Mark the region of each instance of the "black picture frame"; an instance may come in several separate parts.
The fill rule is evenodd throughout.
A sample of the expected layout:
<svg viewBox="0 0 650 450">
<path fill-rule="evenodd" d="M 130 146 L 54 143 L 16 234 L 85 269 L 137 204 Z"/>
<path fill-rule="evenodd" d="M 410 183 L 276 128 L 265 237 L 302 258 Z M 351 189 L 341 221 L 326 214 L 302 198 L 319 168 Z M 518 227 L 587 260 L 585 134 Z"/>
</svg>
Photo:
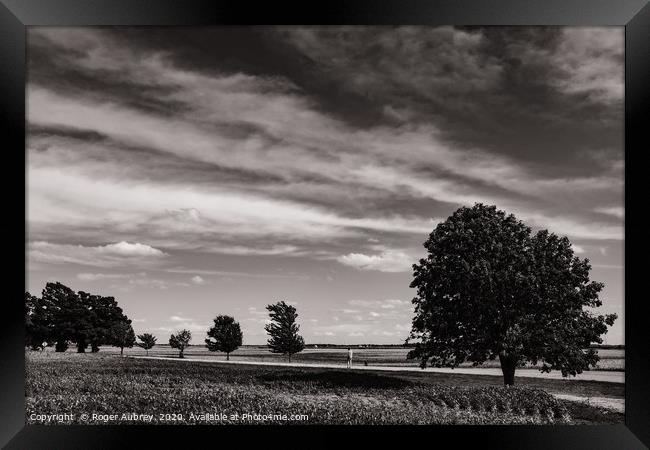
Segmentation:
<svg viewBox="0 0 650 450">
<path fill-rule="evenodd" d="M 8 448 L 134 448 L 139 441 L 150 447 L 182 446 L 197 439 L 207 439 L 217 445 L 234 436 L 239 445 L 262 436 L 266 445 L 299 446 L 310 443 L 337 445 L 343 434 L 363 434 L 363 445 L 382 442 L 392 434 L 407 445 L 430 445 L 450 440 L 458 445 L 476 444 L 484 448 L 512 449 L 516 448 L 633 449 L 650 447 L 650 331 L 647 299 L 641 295 L 641 272 L 646 266 L 640 262 L 646 246 L 640 235 L 642 207 L 633 205 L 642 201 L 640 176 L 642 155 L 650 148 L 648 125 L 650 114 L 650 7 L 647 0 L 544 0 L 331 0 L 316 2 L 264 2 L 211 0 L 0 0 L 0 124 L 3 140 L 3 162 L 2 191 L 9 204 L 0 226 L 4 238 L 5 286 L 2 310 L 2 333 L 0 442 Z M 25 269 L 26 220 L 25 215 L 25 39 L 27 26 L 178 25 L 241 25 L 246 24 L 395 24 L 450 25 L 542 25 L 625 26 L 625 274 L 626 298 L 624 315 L 626 352 L 625 425 L 575 426 L 524 426 L 352 427 L 317 427 L 307 425 L 290 429 L 258 426 L 215 427 L 211 426 L 178 427 L 168 426 L 50 426 L 25 424 L 25 374 L 23 309 Z"/>
</svg>

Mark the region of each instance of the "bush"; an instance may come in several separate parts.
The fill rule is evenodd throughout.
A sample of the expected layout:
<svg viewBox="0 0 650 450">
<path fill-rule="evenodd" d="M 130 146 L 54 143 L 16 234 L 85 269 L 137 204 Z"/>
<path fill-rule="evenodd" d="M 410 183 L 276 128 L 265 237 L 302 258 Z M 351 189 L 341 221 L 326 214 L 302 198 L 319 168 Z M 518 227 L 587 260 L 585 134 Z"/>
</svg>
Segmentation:
<svg viewBox="0 0 650 450">
<path fill-rule="evenodd" d="M 67 341 L 57 341 L 55 345 L 55 351 L 58 352 L 64 352 L 68 350 L 69 344 Z"/>
</svg>

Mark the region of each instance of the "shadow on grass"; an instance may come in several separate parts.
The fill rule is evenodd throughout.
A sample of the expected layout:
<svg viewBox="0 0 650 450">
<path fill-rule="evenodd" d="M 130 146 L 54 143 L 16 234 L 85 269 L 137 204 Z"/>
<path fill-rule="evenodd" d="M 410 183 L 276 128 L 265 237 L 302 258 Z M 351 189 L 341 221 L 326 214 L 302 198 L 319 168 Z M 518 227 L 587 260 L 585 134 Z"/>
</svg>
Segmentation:
<svg viewBox="0 0 650 450">
<path fill-rule="evenodd" d="M 290 382 L 313 383 L 329 387 L 353 387 L 376 388 L 400 388 L 413 385 L 410 381 L 398 378 L 369 373 L 363 373 L 348 371 L 343 371 L 333 370 L 335 371 L 313 372 L 281 371 L 277 371 L 260 375 L 256 377 L 258 380 L 268 382 Z"/>
</svg>

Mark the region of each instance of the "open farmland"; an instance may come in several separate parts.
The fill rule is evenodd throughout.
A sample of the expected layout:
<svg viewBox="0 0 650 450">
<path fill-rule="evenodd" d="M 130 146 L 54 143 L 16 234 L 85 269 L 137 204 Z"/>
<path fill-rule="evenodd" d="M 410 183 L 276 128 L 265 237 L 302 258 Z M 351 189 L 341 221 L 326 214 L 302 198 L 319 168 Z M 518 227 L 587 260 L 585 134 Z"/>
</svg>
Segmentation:
<svg viewBox="0 0 650 450">
<path fill-rule="evenodd" d="M 605 423 L 622 422 L 621 414 L 586 405 L 555 399 L 548 391 L 566 391 L 568 383 L 555 380 L 526 381 L 515 387 L 505 388 L 497 377 L 439 374 L 359 372 L 331 369 L 234 366 L 186 361 L 141 360 L 104 354 L 48 353 L 27 352 L 26 416 L 28 423 L 41 422 L 33 415 L 72 414 L 62 423 L 208 423 L 225 424 L 229 423 L 390 424 L 488 424 Z M 579 385 L 592 395 L 622 395 L 622 388 L 608 383 L 584 382 Z M 154 417 L 149 421 L 140 418 L 149 414 Z M 122 418 L 124 413 L 132 414 L 131 418 Z M 85 421 L 81 414 L 89 414 Z"/>
<path fill-rule="evenodd" d="M 353 361 L 355 365 L 382 366 L 392 366 L 419 367 L 418 361 L 405 359 L 409 348 L 392 346 L 363 348 L 353 347 L 354 353 Z M 347 352 L 347 347 L 335 347 L 333 348 L 307 348 L 292 357 L 292 361 L 307 363 L 324 363 L 345 365 Z M 231 360 L 261 362 L 286 361 L 286 357 L 278 354 L 271 353 L 266 346 L 243 346 L 230 354 Z M 624 370 L 625 349 L 599 349 L 598 353 L 601 359 L 594 370 Z M 185 351 L 185 356 L 189 358 L 195 357 L 206 358 L 225 359 L 225 353 L 211 352 L 203 345 L 189 346 Z M 157 345 L 149 352 L 149 356 L 169 357 L 178 355 L 178 351 L 164 344 Z M 135 347 L 124 351 L 125 355 L 143 356 L 147 353 L 141 348 Z M 101 348 L 101 353 L 119 354 L 119 348 L 105 346 Z M 500 368 L 499 361 L 495 360 L 486 362 L 479 367 L 494 368 Z M 472 363 L 464 363 L 459 367 L 472 367 Z M 531 364 L 526 367 L 535 367 Z"/>
</svg>

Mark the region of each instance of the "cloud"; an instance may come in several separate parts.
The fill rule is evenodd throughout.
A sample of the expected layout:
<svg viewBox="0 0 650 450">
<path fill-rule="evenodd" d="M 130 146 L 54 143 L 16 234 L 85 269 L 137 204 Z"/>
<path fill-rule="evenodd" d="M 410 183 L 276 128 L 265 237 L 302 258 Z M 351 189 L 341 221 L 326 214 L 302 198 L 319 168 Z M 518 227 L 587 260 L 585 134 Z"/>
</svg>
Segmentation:
<svg viewBox="0 0 650 450">
<path fill-rule="evenodd" d="M 624 266 L 620 264 L 592 264 L 593 269 L 594 268 L 607 269 L 617 270 L 621 270 L 625 267 Z"/>
<path fill-rule="evenodd" d="M 166 280 L 158 278 L 140 277 L 137 277 L 129 279 L 128 284 L 134 287 L 140 287 L 157 289 L 162 290 L 167 290 L 173 287 L 187 287 L 191 285 L 189 283 L 176 281 Z"/>
<path fill-rule="evenodd" d="M 200 285 L 205 284 L 205 281 L 201 276 L 197 275 L 193 277 L 192 276 L 191 280 L 193 284 Z"/>
<path fill-rule="evenodd" d="M 256 307 L 252 306 L 248 308 L 248 310 L 249 314 L 258 315 L 268 315 L 268 311 L 266 309 L 262 310 L 260 310 Z"/>
<path fill-rule="evenodd" d="M 317 64 L 323 67 L 329 77 L 339 77 L 347 82 L 349 91 L 366 92 L 371 96 L 385 90 L 394 95 L 406 95 L 416 92 L 420 96 L 431 100 L 442 93 L 467 94 L 492 88 L 501 80 L 502 70 L 498 60 L 479 52 L 485 38 L 480 30 L 462 30 L 449 27 L 418 27 L 414 26 L 390 27 L 364 27 L 345 26 L 341 27 L 295 27 L 279 29 L 278 33 Z"/>
<path fill-rule="evenodd" d="M 95 281 L 107 279 L 118 279 L 127 278 L 131 275 L 127 274 L 117 274 L 95 273 L 78 273 L 77 276 L 78 279 L 84 281 Z"/>
<path fill-rule="evenodd" d="M 313 334 L 320 333 L 322 336 L 326 333 L 342 334 L 355 333 L 366 333 L 372 330 L 372 325 L 365 323 L 337 323 L 339 324 L 319 326 L 313 328 Z"/>
<path fill-rule="evenodd" d="M 303 275 L 296 273 L 267 273 L 247 272 L 227 271 L 204 269 L 188 269 L 175 267 L 177 268 L 171 268 L 165 269 L 166 272 L 173 273 L 188 274 L 211 275 L 221 276 L 229 279 L 233 277 L 242 278 L 274 278 L 305 279 L 309 279 L 309 276 Z"/>
<path fill-rule="evenodd" d="M 403 252 L 392 250 L 386 250 L 378 254 L 372 255 L 368 255 L 360 253 L 351 253 L 338 257 L 337 261 L 342 264 L 359 269 L 359 270 L 389 272 L 407 272 L 412 270 L 411 267 L 414 262 L 414 258 Z"/>
<path fill-rule="evenodd" d="M 563 199 L 587 191 L 610 189 L 619 181 L 610 177 L 552 178 L 539 175 L 513 159 L 478 148 L 469 148 L 444 140 L 433 122 L 411 124 L 405 128 L 381 123 L 366 131 L 327 114 L 287 79 L 234 73 L 207 73 L 179 68 L 172 59 L 159 52 L 136 58 L 132 51 L 117 45 L 110 33 L 82 30 L 44 31 L 38 35 L 57 45 L 75 48 L 78 52 L 66 54 L 70 64 L 98 77 L 107 74 L 137 86 L 164 87 L 155 100 L 183 106 L 172 117 L 134 106 L 128 98 L 103 95 L 102 91 L 72 95 L 32 83 L 28 87 L 29 121 L 32 125 L 96 134 L 104 138 L 94 142 L 67 140 L 50 136 L 30 139 L 29 215 L 33 236 L 82 222 L 90 238 L 109 229 L 119 239 L 128 233 L 158 235 L 157 242 L 173 248 L 237 255 L 316 255 L 303 241 L 326 238 L 351 239 L 379 232 L 422 234 L 432 231 L 432 217 L 419 211 L 408 215 L 397 212 L 409 203 L 395 200 L 406 195 L 456 205 L 484 201 L 530 212 L 530 201 L 512 198 L 523 196 Z M 479 54 L 486 38 L 480 30 L 405 27 L 397 29 L 359 30 L 343 28 L 288 29 L 278 32 L 301 51 L 320 61 L 336 61 L 337 71 L 360 49 L 369 52 L 373 46 L 344 36 L 368 36 L 393 57 L 382 62 L 364 59 L 361 76 L 348 67 L 342 75 L 354 80 L 355 89 L 384 86 L 426 93 L 441 89 L 466 91 L 493 89 L 503 74 L 498 59 Z M 352 190 L 380 205 L 385 214 L 360 216 L 348 193 Z M 197 184 L 188 168 L 205 178 L 205 165 L 233 174 L 232 182 Z M 401 62 L 419 60 L 406 78 Z M 102 156 L 108 151 L 127 160 L 113 163 Z M 260 180 L 259 188 L 241 181 L 252 175 Z M 286 241 L 262 245 L 263 237 Z M 165 165 L 158 176 L 151 163 Z M 337 201 L 328 205 L 319 204 L 326 197 Z M 429 48 L 437 58 L 423 59 Z M 149 178 L 147 184 L 140 182 L 144 170 Z M 397 103 L 386 111 L 399 111 Z"/>
<path fill-rule="evenodd" d="M 615 28 L 605 27 L 594 28 L 584 27 L 572 27 L 563 29 L 561 42 L 553 56 L 553 62 L 567 75 L 554 81 L 561 91 L 571 94 L 584 94 L 594 101 L 605 102 L 622 102 L 624 89 L 623 52 L 624 30 L 619 27 Z"/>
<path fill-rule="evenodd" d="M 198 339 L 199 343 L 203 341 L 203 333 L 207 332 L 211 326 L 211 324 L 199 322 L 191 318 L 189 318 L 173 315 L 168 320 L 170 326 L 159 328 L 162 331 L 166 331 L 171 333 L 186 329 L 190 331 L 193 335 L 193 340 Z"/>
<path fill-rule="evenodd" d="M 173 322 L 187 322 L 193 320 L 189 318 L 180 317 L 182 316 L 173 315 L 168 319 Z"/>
<path fill-rule="evenodd" d="M 582 220 L 577 221 L 567 217 L 552 217 L 536 213 L 521 213 L 517 214 L 518 218 L 523 219 L 528 225 L 539 229 L 543 228 L 569 237 L 585 239 L 606 240 L 623 240 L 624 236 L 624 229 L 622 224 L 591 223 Z"/>
<path fill-rule="evenodd" d="M 99 252 L 119 255 L 122 256 L 153 256 L 157 257 L 165 255 L 162 251 L 145 244 L 135 243 L 130 243 L 123 241 L 116 243 L 98 247 L 97 248 Z"/>
<path fill-rule="evenodd" d="M 410 324 L 395 324 L 395 329 L 401 332 L 405 332 L 407 333 L 411 331 L 412 327 L 412 325 Z"/>
<path fill-rule="evenodd" d="M 34 262 L 44 262 L 54 264 L 75 264 L 88 266 L 109 267 L 119 267 L 124 265 L 147 264 L 155 265 L 161 256 L 166 255 L 161 251 L 144 244 L 131 244 L 124 242 L 99 246 L 89 246 L 66 244 L 61 244 L 42 241 L 35 241 L 28 244 L 28 260 Z M 92 277 L 86 274 L 86 281 Z"/>
<path fill-rule="evenodd" d="M 377 327 L 381 328 L 392 324 L 396 322 L 408 322 L 413 313 L 413 308 L 410 301 L 398 299 L 372 300 L 366 300 L 354 299 L 347 302 L 350 305 L 358 309 L 337 309 L 336 311 L 355 313 L 353 317 L 357 322 L 372 323 L 376 323 Z"/>
<path fill-rule="evenodd" d="M 335 336 L 336 334 L 335 332 L 327 331 L 324 332 L 316 331 L 314 333 L 315 336 Z"/>
<path fill-rule="evenodd" d="M 387 299 L 385 300 L 351 300 L 347 303 L 354 306 L 369 307 L 378 307 L 382 309 L 411 308 L 411 302 L 409 301 L 397 299 Z"/>
<path fill-rule="evenodd" d="M 30 173 L 29 204 L 30 228 L 42 227 L 50 229 L 54 227 L 73 226 L 81 221 L 86 226 L 86 230 L 94 228 L 103 233 L 111 231 L 117 235 L 149 230 L 150 240 L 172 248 L 192 248 L 201 247 L 204 251 L 231 254 L 270 254 L 293 253 L 297 251 L 297 245 L 285 244 L 255 246 L 229 243 L 226 238 L 265 237 L 289 238 L 295 242 L 333 237 L 353 237 L 363 233 L 359 230 L 392 231 L 421 233 L 430 228 L 426 219 L 413 220 L 399 217 L 379 218 L 359 218 L 345 217 L 332 212 L 287 201 L 269 199 L 244 193 L 230 192 L 216 187 L 199 189 L 190 185 L 178 186 L 168 183 L 152 183 L 145 185 L 128 182 L 115 183 L 108 180 L 91 179 L 73 169 L 64 173 L 52 168 L 33 168 Z M 179 208 L 188 204 L 201 205 L 202 220 L 197 223 L 179 225 L 165 215 L 160 215 L 160 211 Z M 158 252 L 146 252 L 152 255 Z"/>
<path fill-rule="evenodd" d="M 593 210 L 596 212 L 602 214 L 613 216 L 619 218 L 624 218 L 624 207 L 622 206 L 613 206 L 609 207 L 598 207 Z"/>
<path fill-rule="evenodd" d="M 342 313 L 345 314 L 356 314 L 360 312 L 360 311 L 356 309 L 343 308 L 341 309 L 337 309 L 337 311 Z"/>
<path fill-rule="evenodd" d="M 574 244 L 571 245 L 573 251 L 577 254 L 581 254 L 585 253 L 584 247 Z"/>
<path fill-rule="evenodd" d="M 159 328 L 160 331 L 164 331 L 172 333 L 177 332 L 184 329 L 188 330 L 193 334 L 192 339 L 201 342 L 203 341 L 203 334 L 206 333 L 211 326 L 211 324 L 207 323 L 199 322 L 192 318 L 175 315 L 171 315 L 168 320 L 169 326 L 165 327 Z"/>
</svg>

